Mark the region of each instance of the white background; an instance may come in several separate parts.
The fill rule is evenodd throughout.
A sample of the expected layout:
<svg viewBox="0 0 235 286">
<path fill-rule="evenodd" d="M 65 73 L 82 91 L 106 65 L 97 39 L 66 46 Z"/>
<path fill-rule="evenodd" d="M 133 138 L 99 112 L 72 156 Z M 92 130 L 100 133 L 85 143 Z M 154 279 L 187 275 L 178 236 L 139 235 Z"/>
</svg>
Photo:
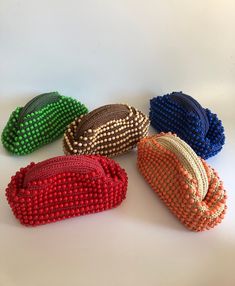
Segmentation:
<svg viewBox="0 0 235 286">
<path fill-rule="evenodd" d="M 22 106 L 34 96 L 40 93 L 57 90 L 63 94 L 74 97 L 85 103 L 91 109 L 112 102 L 127 102 L 148 113 L 149 100 L 152 96 L 181 90 L 195 97 L 206 107 L 217 113 L 223 121 L 226 132 L 226 144 L 222 152 L 207 162 L 218 170 L 228 192 L 228 212 L 222 224 L 213 230 L 202 233 L 193 233 L 184 228 L 162 203 L 141 177 L 136 168 L 136 151 L 115 159 L 128 171 L 129 185 L 127 198 L 119 208 L 102 213 L 72 219 L 35 228 L 27 228 L 19 224 L 13 216 L 5 198 L 5 189 L 12 175 L 21 167 L 32 161 L 37 162 L 63 153 L 61 139 L 28 156 L 20 157 L 11 156 L 0 146 L 0 286 L 10 286 L 79 285 L 83 286 L 144 285 L 152 286 L 161 285 L 187 286 L 196 285 L 216 285 L 235 286 L 234 266 L 235 256 L 235 186 L 234 182 L 235 136 L 235 2 L 227 0 L 206 0 L 202 1 L 180 0 L 117 0 L 39 0 L 0 0 L 0 127 L 2 131 L 11 112 L 18 106 Z"/>
</svg>

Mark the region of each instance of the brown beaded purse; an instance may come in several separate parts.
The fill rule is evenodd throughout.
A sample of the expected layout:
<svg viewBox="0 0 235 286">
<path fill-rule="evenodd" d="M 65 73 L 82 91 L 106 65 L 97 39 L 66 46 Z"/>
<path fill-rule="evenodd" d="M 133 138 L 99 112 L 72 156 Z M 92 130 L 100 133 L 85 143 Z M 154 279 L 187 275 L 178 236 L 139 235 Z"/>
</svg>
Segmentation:
<svg viewBox="0 0 235 286">
<path fill-rule="evenodd" d="M 64 151 L 66 155 L 94 154 L 98 154 L 108 156 L 114 156 L 130 150 L 136 146 L 140 139 L 148 135 L 149 122 L 148 118 L 142 112 L 137 110 L 133 107 L 123 104 L 109 104 L 96 109 L 84 116 L 79 117 L 69 125 L 64 135 L 64 139 L 63 143 L 64 147 Z"/>
</svg>

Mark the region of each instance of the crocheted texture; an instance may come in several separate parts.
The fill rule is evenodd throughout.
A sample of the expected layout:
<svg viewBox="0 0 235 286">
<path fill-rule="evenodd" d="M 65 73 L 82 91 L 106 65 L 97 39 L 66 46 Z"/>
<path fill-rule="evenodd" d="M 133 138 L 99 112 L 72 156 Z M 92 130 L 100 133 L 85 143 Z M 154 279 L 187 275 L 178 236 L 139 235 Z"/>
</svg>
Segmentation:
<svg viewBox="0 0 235 286">
<path fill-rule="evenodd" d="M 149 120 L 143 113 L 130 106 L 122 104 L 109 104 L 111 105 L 106 105 L 94 110 L 86 115 L 78 118 L 70 124 L 64 136 L 64 150 L 65 154 L 99 154 L 109 156 L 114 156 L 125 152 L 135 147 L 138 141 L 147 135 L 149 126 Z"/>
<path fill-rule="evenodd" d="M 224 129 L 221 122 L 218 118 L 217 115 L 212 113 L 209 109 L 205 109 L 193 98 L 181 92 L 172 92 L 174 93 L 156 97 L 150 100 L 150 117 L 151 125 L 159 132 L 166 132 L 170 131 L 177 134 L 182 139 L 188 143 L 200 157 L 206 159 L 217 154 L 222 148 L 225 142 Z"/>
<path fill-rule="evenodd" d="M 63 134 L 68 124 L 78 116 L 87 113 L 87 108 L 82 104 L 76 100 L 69 97 L 63 96 L 56 92 L 51 92 L 37 96 L 30 101 L 23 107 L 19 107 L 14 111 L 12 113 L 2 134 L 2 143 L 7 150 L 18 155 L 24 155 L 32 152 L 43 145 L 51 142 Z"/>
<path fill-rule="evenodd" d="M 202 159 L 198 157 L 189 145 L 175 135 L 168 133 L 160 133 L 160 134 L 144 138 L 138 144 L 138 155 L 137 164 L 140 172 L 153 189 L 165 203 L 172 212 L 189 229 L 195 231 L 201 231 L 212 228 L 223 220 L 226 209 L 226 193 L 220 180 L 217 173 Z"/>
<path fill-rule="evenodd" d="M 6 190 L 6 194 L 8 202 L 16 218 L 20 220 L 21 224 L 28 226 L 34 226 L 49 223 L 68 218 L 93 213 L 99 212 L 113 208 L 119 205 L 125 199 L 126 195 L 128 181 L 126 172 L 113 160 L 99 155 L 82 155 L 80 156 L 59 156 L 36 164 L 32 163 L 26 167 L 19 170 L 12 178 Z"/>
</svg>

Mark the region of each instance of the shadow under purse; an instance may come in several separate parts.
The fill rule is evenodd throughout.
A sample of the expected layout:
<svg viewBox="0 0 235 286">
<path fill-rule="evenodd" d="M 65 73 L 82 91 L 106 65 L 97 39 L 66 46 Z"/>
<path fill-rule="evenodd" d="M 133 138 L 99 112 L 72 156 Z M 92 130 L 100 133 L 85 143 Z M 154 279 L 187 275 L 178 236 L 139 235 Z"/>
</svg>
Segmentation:
<svg viewBox="0 0 235 286">
<path fill-rule="evenodd" d="M 156 97 L 150 100 L 150 117 L 151 125 L 159 132 L 172 132 L 177 134 L 182 139 L 190 145 L 197 154 L 199 156 L 206 159 L 215 155 L 220 152 L 225 141 L 224 129 L 221 122 L 218 118 L 216 114 L 214 114 L 208 109 L 203 108 L 194 98 L 181 92 L 174 92 L 172 93 Z"/>
<path fill-rule="evenodd" d="M 63 142 L 65 154 L 77 155 L 82 154 L 99 154 L 107 156 L 114 156 L 129 151 L 135 147 L 140 139 L 148 135 L 149 122 L 148 118 L 142 112 L 137 110 L 133 107 L 123 104 L 109 104 L 96 109 L 86 115 L 78 117 L 75 121 L 70 124 L 64 135 L 64 142 Z"/>
<path fill-rule="evenodd" d="M 138 157 L 137 162 L 139 170 L 145 179 L 173 213 L 189 229 L 195 231 L 202 231 L 212 228 L 223 220 L 226 209 L 226 200 L 227 196 L 222 183 L 217 174 L 204 160 L 197 156 L 190 146 L 178 137 L 170 133 L 160 133 L 160 134 L 144 138 L 138 144 Z"/>
<path fill-rule="evenodd" d="M 26 167 L 19 170 L 11 179 L 6 190 L 6 196 L 9 204 L 16 218 L 19 219 L 20 223 L 27 226 L 35 226 L 69 218 L 103 211 L 116 207 L 125 199 L 126 195 L 128 180 L 126 172 L 116 162 L 109 158 L 97 155 L 83 155 L 79 156 L 61 156 L 49 159 L 36 164 L 32 163 Z"/>
<path fill-rule="evenodd" d="M 78 116 L 87 113 L 87 108 L 77 100 L 61 95 L 57 92 L 52 92 L 50 93 L 40 94 L 31 100 L 23 107 L 17 107 L 15 111 L 13 111 L 2 133 L 2 142 L 5 148 L 10 152 L 14 154 L 21 155 L 29 154 L 43 145 L 51 142 L 61 136 L 64 132 L 68 124 Z"/>
</svg>

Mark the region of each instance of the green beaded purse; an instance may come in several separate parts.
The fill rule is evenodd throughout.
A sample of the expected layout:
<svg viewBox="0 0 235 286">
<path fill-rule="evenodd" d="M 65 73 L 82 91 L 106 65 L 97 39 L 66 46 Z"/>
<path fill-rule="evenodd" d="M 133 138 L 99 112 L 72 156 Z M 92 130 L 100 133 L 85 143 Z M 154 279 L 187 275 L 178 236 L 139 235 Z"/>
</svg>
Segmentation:
<svg viewBox="0 0 235 286">
<path fill-rule="evenodd" d="M 31 153 L 41 146 L 51 142 L 60 136 L 65 132 L 67 125 L 71 123 L 76 118 L 88 112 L 87 107 L 78 101 L 69 97 L 63 96 L 56 92 L 51 92 L 38 95 L 31 100 L 23 107 L 17 107 L 12 113 L 2 133 L 2 142 L 5 148 L 12 153 L 19 155 L 23 155 Z"/>
</svg>

